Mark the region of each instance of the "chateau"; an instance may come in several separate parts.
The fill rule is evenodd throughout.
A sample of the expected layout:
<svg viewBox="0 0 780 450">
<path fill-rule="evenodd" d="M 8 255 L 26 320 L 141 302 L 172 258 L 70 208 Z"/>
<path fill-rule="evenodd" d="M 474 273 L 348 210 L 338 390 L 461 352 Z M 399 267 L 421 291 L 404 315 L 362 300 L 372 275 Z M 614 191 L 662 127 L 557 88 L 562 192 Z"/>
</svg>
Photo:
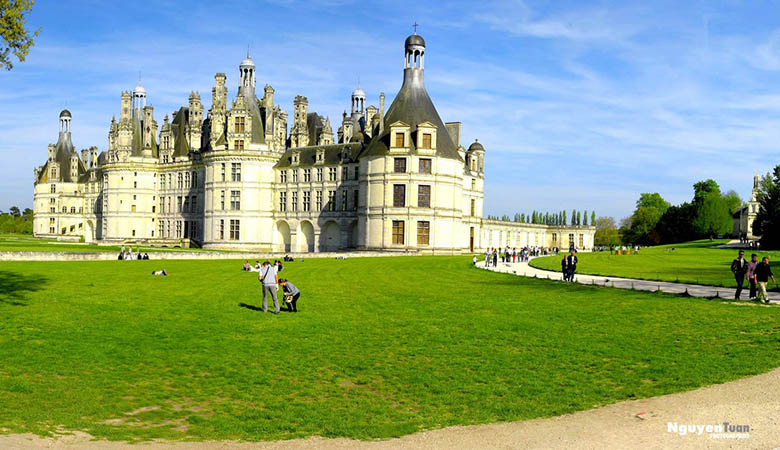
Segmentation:
<svg viewBox="0 0 780 450">
<path fill-rule="evenodd" d="M 292 118 L 274 102 L 274 89 L 266 84 L 259 98 L 256 89 L 256 67 L 249 55 L 239 66 L 237 94 L 228 105 L 226 74 L 217 72 L 207 115 L 198 92 L 191 92 L 188 103 L 158 124 L 143 85 L 122 94 L 119 120 L 111 119 L 108 135 L 108 149 L 99 153 L 97 146 L 77 152 L 71 140 L 71 113 L 66 109 L 60 113 L 58 143 L 49 146 L 47 163 L 35 169 L 34 196 L 34 236 L 104 243 L 140 243 L 287 252 L 317 252 L 347 249 L 462 252 L 494 247 L 538 246 L 591 249 L 595 228 L 490 221 L 482 218 L 485 150 L 477 140 L 466 148 L 461 143 L 461 123 L 442 121 L 424 86 L 425 40 L 415 33 L 405 40 L 402 86 L 386 112 L 384 92 L 379 95 L 379 107 L 365 106 L 366 94 L 360 87 L 352 92 L 350 114 L 345 113 L 335 135 L 329 119 L 309 110 L 308 98 L 300 95 L 294 98 Z"/>
</svg>

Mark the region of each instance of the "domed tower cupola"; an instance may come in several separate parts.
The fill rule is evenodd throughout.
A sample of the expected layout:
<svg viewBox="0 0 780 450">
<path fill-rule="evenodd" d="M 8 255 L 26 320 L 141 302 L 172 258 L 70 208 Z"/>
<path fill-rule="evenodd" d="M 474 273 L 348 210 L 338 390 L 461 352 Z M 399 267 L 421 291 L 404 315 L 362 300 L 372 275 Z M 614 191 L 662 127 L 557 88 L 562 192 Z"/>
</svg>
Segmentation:
<svg viewBox="0 0 780 450">
<path fill-rule="evenodd" d="M 71 129 L 71 122 L 72 116 L 69 110 L 65 109 L 59 114 L 60 133 L 70 133 Z"/>
<path fill-rule="evenodd" d="M 366 93 L 358 86 L 353 92 L 351 98 L 351 110 L 352 114 L 358 113 L 362 115 L 364 113 Z"/>
<path fill-rule="evenodd" d="M 139 79 L 139 82 L 133 91 L 132 106 L 133 113 L 134 117 L 141 117 L 141 111 L 146 105 L 146 90 L 142 85 Z"/>
<path fill-rule="evenodd" d="M 248 53 L 247 56 L 241 63 L 239 67 L 239 81 L 240 79 L 239 91 L 246 97 L 254 96 L 255 86 L 255 65 Z"/>
<path fill-rule="evenodd" d="M 406 38 L 405 45 L 405 69 L 424 69 L 425 40 L 419 35 L 415 32 L 415 33 Z"/>
</svg>

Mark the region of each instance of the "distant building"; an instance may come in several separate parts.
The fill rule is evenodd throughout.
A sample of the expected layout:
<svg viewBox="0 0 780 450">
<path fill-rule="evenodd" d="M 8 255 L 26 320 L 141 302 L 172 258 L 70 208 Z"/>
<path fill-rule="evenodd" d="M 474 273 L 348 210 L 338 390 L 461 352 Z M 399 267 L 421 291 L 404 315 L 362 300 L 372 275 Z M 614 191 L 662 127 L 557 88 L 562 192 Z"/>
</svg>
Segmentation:
<svg viewBox="0 0 780 450">
<path fill-rule="evenodd" d="M 748 239 L 758 239 L 761 237 L 754 235 L 752 228 L 753 223 L 759 211 L 760 205 L 758 201 L 758 195 L 760 191 L 760 176 L 754 175 L 754 184 L 750 199 L 748 203 L 733 214 L 733 235 L 739 237 L 745 237 Z"/>
<path fill-rule="evenodd" d="M 238 91 L 230 106 L 227 102 L 226 74 L 216 73 L 211 106 L 206 116 L 199 92 L 191 92 L 188 104 L 164 118 L 159 131 L 153 108 L 146 105 L 146 90 L 139 84 L 133 91 L 121 93 L 120 120 L 112 118 L 108 133 L 108 149 L 98 155 L 97 146 L 77 152 L 71 141 L 71 112 L 61 111 L 58 143 L 49 146 L 47 163 L 35 170 L 34 203 L 34 235 L 105 242 L 144 242 L 152 244 L 305 252 L 347 249 L 460 252 L 492 247 L 535 246 L 590 249 L 596 228 L 512 223 L 482 219 L 485 149 L 476 141 L 466 148 L 460 144 L 460 122 L 443 123 L 424 86 L 425 40 L 415 33 L 406 39 L 402 87 L 385 113 L 384 93 L 379 93 L 379 107 L 365 106 L 366 94 L 360 87 L 352 92 L 350 114 L 344 113 L 335 139 L 329 118 L 310 111 L 307 97 L 295 96 L 292 117 L 274 103 L 274 89 L 266 84 L 261 98 L 255 95 L 256 67 L 249 55 L 239 66 Z"/>
</svg>

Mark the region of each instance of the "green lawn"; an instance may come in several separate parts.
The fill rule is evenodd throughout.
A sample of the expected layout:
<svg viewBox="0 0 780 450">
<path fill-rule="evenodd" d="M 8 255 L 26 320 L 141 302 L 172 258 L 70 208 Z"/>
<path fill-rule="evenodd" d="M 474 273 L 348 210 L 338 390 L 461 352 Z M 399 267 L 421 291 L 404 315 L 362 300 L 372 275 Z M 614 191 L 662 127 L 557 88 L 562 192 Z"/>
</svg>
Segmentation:
<svg viewBox="0 0 780 450">
<path fill-rule="evenodd" d="M 264 314 L 238 304 L 260 305 L 257 274 L 239 271 L 241 261 L 182 261 L 3 263 L 0 271 L 0 433 L 82 430 L 107 439 L 285 439 L 315 435 L 367 439 L 392 437 L 432 428 L 553 416 L 628 399 L 653 396 L 736 379 L 780 366 L 778 308 L 568 284 L 472 269 L 468 257 L 395 257 L 391 258 L 312 259 L 288 264 L 283 273 L 303 291 L 298 313 Z M 170 277 L 153 277 L 149 272 L 165 267 Z"/>
<path fill-rule="evenodd" d="M 608 252 L 579 253 L 577 272 L 583 274 L 602 275 L 652 280 L 699 284 L 726 287 L 737 287 L 730 269 L 731 262 L 737 257 L 737 250 L 707 248 L 725 242 L 704 240 L 666 246 L 660 246 L 643 249 L 637 254 L 619 256 Z M 560 271 L 562 255 L 545 257 L 532 259 L 529 265 L 543 269 Z M 780 277 L 780 251 L 755 251 L 759 258 L 766 256 L 770 256 L 770 264 L 775 274 Z M 746 250 L 746 260 L 754 251 Z"/>
<path fill-rule="evenodd" d="M 121 250 L 121 245 L 101 245 L 62 241 L 51 240 L 34 238 L 32 235 L 16 234 L 0 234 L 0 252 L 5 251 L 46 251 L 69 252 L 106 252 L 117 253 Z M 167 247 L 139 246 L 132 246 L 134 253 L 138 251 L 145 252 L 174 251 L 203 251 L 198 249 Z"/>
</svg>

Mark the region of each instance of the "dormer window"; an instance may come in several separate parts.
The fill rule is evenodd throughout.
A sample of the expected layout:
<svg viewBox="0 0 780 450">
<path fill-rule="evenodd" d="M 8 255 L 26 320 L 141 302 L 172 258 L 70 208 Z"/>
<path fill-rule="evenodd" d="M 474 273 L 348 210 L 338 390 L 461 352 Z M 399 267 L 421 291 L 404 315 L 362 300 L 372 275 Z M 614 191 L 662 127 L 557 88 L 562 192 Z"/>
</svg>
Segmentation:
<svg viewBox="0 0 780 450">
<path fill-rule="evenodd" d="M 400 132 L 396 132 L 395 135 L 395 147 L 400 147 L 400 148 L 404 147 L 404 133 Z"/>
<path fill-rule="evenodd" d="M 389 141 L 390 150 L 394 152 L 405 152 L 411 145 L 409 125 L 400 121 L 390 124 L 390 143 Z"/>
<path fill-rule="evenodd" d="M 421 148 L 426 149 L 431 149 L 432 141 L 432 134 L 430 133 L 424 133 L 423 136 L 423 140 Z"/>
<path fill-rule="evenodd" d="M 426 121 L 418 124 L 417 139 L 416 146 L 419 151 L 423 151 L 425 153 L 430 153 L 436 149 L 436 137 L 437 127 L 432 122 Z"/>
</svg>

